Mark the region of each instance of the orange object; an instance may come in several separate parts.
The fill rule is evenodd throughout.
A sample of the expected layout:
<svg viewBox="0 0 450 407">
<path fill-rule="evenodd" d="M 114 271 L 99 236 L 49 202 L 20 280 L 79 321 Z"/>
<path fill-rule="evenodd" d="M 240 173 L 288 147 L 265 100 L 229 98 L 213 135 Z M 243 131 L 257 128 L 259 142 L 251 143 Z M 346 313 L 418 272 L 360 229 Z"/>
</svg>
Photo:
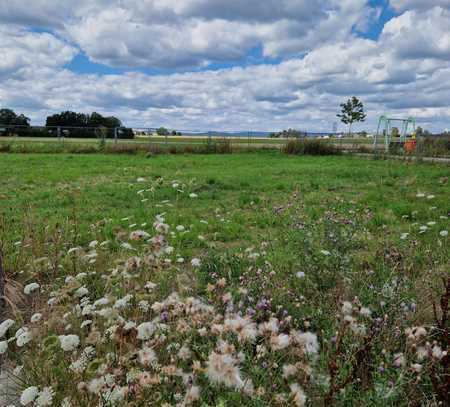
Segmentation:
<svg viewBox="0 0 450 407">
<path fill-rule="evenodd" d="M 417 140 L 409 140 L 405 142 L 404 147 L 405 152 L 409 153 L 413 153 L 416 149 L 417 142 L 415 141 Z"/>
</svg>

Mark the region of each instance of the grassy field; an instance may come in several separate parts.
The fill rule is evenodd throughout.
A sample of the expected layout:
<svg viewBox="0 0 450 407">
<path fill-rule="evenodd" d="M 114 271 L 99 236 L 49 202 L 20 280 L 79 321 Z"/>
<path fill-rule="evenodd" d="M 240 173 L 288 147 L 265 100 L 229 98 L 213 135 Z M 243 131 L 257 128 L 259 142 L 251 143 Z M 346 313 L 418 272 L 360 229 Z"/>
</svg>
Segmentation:
<svg viewBox="0 0 450 407">
<path fill-rule="evenodd" d="M 251 137 L 228 137 L 213 136 L 209 138 L 206 136 L 168 136 L 167 138 L 162 136 L 153 136 L 149 137 L 139 136 L 134 139 L 126 140 L 118 140 L 118 144 L 130 146 L 134 145 L 151 146 L 203 146 L 208 142 L 208 138 L 212 142 L 226 142 L 236 149 L 261 148 L 267 148 L 280 149 L 289 141 L 286 139 Z M 45 137 L 0 137 L 0 147 L 9 145 L 13 152 L 26 146 L 30 146 L 39 149 L 39 147 L 48 148 L 48 145 L 54 145 L 56 149 L 66 145 L 77 145 L 92 146 L 99 143 L 99 139 L 65 138 L 58 140 L 53 137 L 43 138 Z M 348 149 L 358 146 L 372 147 L 373 140 L 368 138 L 339 138 L 321 139 L 325 143 L 332 143 Z M 112 139 L 106 139 L 105 144 L 112 145 L 116 142 Z"/>
<path fill-rule="evenodd" d="M 0 234 L 4 267 L 8 276 L 6 309 L 1 319 L 9 318 L 15 323 L 0 336 L 0 360 L 12 373 L 18 395 L 27 387 L 35 403 L 51 394 L 54 405 L 171 405 L 227 406 L 338 405 L 346 406 L 435 405 L 445 400 L 449 389 L 448 329 L 444 300 L 449 277 L 448 237 L 450 206 L 449 167 L 339 156 L 321 157 L 298 157 L 268 151 L 233 155 L 128 156 L 124 155 L 0 154 Z"/>
</svg>

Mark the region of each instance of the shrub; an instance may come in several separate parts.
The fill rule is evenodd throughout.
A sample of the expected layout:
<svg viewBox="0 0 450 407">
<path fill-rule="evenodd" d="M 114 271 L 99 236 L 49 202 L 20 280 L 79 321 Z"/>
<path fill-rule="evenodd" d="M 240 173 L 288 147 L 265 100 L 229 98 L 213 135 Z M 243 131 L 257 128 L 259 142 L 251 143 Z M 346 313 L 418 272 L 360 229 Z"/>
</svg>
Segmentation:
<svg viewBox="0 0 450 407">
<path fill-rule="evenodd" d="M 322 141 L 313 139 L 296 139 L 294 140 L 289 140 L 283 148 L 283 152 L 286 154 L 297 155 L 335 155 L 340 154 L 340 150 L 331 143 L 326 143 Z"/>
</svg>

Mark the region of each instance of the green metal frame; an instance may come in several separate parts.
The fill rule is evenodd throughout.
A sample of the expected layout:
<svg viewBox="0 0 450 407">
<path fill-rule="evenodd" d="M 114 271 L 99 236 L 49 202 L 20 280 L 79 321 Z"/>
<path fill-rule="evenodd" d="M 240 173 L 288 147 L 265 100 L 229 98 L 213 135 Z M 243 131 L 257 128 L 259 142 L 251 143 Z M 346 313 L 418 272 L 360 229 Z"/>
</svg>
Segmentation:
<svg viewBox="0 0 450 407">
<path fill-rule="evenodd" d="M 409 132 L 410 126 L 412 126 L 412 132 L 415 133 L 416 129 L 416 122 L 415 118 L 411 117 L 406 119 L 394 118 L 390 118 L 385 116 L 381 116 L 379 120 L 377 132 L 375 136 L 374 143 L 374 147 L 376 151 L 377 149 L 379 140 L 382 136 L 384 139 L 385 151 L 388 152 L 390 144 L 394 142 L 404 143 L 407 139 Z M 392 124 L 397 122 L 401 122 L 400 136 L 398 140 L 393 140 L 392 133 Z M 380 135 L 380 130 L 382 132 Z"/>
</svg>

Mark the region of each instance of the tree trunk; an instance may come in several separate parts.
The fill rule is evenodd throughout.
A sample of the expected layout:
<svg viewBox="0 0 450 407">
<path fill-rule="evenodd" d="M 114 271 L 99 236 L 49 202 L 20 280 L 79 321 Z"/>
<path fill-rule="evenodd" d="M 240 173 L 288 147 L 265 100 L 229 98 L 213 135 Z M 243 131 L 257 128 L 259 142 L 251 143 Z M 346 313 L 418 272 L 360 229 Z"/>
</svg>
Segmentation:
<svg viewBox="0 0 450 407">
<path fill-rule="evenodd" d="M 349 127 L 349 134 L 348 135 L 350 139 L 352 135 L 352 122 L 350 122 Z"/>
</svg>

